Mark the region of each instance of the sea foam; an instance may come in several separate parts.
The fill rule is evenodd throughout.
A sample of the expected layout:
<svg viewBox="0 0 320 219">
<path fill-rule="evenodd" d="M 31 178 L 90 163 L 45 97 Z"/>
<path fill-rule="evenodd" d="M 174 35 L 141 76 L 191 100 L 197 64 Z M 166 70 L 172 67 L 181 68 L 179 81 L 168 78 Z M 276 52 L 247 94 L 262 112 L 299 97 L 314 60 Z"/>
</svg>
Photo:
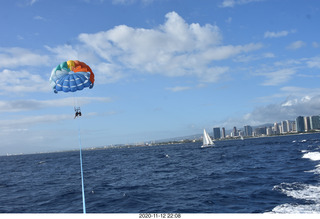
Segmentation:
<svg viewBox="0 0 320 219">
<path fill-rule="evenodd" d="M 318 195 L 320 191 L 320 186 L 318 185 L 312 185 L 297 183 L 281 183 L 281 184 L 274 187 L 273 190 L 277 190 L 287 195 L 296 199 L 311 201 L 314 203 L 312 204 L 288 204 L 288 203 L 277 206 L 272 210 L 272 213 L 289 213 L 293 214 L 300 213 L 320 213 L 320 196 Z"/>
<path fill-rule="evenodd" d="M 309 152 L 305 154 L 301 157 L 303 158 L 305 158 L 315 161 L 320 161 L 320 153 L 318 152 Z"/>
</svg>

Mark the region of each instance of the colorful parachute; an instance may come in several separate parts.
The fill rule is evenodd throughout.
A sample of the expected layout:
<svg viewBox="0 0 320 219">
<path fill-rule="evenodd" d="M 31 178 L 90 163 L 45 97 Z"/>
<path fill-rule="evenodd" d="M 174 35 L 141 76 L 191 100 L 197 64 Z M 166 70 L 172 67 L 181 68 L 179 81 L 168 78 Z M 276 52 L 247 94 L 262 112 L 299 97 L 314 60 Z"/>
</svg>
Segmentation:
<svg viewBox="0 0 320 219">
<path fill-rule="evenodd" d="M 84 89 L 86 87 L 92 88 L 94 84 L 94 75 L 90 67 L 86 63 L 75 60 L 71 60 L 62 63 L 53 69 L 49 80 L 52 87 L 55 93 L 59 91 L 68 92 L 73 92 Z"/>
</svg>

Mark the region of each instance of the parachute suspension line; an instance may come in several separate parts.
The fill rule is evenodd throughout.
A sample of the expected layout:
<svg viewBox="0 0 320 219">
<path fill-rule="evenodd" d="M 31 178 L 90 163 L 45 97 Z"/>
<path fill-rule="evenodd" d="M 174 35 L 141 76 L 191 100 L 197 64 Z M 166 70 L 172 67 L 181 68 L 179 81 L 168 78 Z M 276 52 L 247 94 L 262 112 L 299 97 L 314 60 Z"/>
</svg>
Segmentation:
<svg viewBox="0 0 320 219">
<path fill-rule="evenodd" d="M 75 114 L 74 119 L 75 119 L 80 116 L 82 116 L 80 105 L 78 103 L 78 98 L 73 92 L 73 102 Z"/>
<path fill-rule="evenodd" d="M 80 160 L 81 176 L 82 191 L 82 195 L 83 209 L 83 213 L 86 214 L 85 198 L 84 187 L 84 180 L 83 173 L 82 156 L 82 152 L 81 135 L 79 122 L 77 122 L 78 126 L 78 138 L 79 142 L 80 154 Z"/>
<path fill-rule="evenodd" d="M 73 101 L 74 105 L 73 103 L 75 112 L 77 109 L 80 109 L 80 107 L 78 103 L 78 98 L 76 94 L 75 93 L 74 91 L 73 94 Z"/>
</svg>

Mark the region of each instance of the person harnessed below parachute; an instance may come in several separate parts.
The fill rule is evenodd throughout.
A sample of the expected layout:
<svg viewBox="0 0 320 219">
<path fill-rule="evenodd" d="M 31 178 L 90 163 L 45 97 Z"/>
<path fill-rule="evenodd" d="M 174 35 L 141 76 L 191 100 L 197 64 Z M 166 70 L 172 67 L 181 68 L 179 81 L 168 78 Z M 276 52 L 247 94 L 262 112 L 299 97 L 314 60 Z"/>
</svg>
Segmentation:
<svg viewBox="0 0 320 219">
<path fill-rule="evenodd" d="M 78 117 L 78 116 L 82 116 L 81 110 L 80 107 L 74 107 L 75 112 L 75 116 L 74 119 Z"/>
</svg>

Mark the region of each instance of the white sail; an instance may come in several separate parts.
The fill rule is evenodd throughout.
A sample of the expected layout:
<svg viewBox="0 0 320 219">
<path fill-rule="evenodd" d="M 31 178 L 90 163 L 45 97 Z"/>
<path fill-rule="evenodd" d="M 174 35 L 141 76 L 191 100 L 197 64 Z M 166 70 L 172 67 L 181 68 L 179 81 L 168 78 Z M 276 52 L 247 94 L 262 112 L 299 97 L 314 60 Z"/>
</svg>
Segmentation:
<svg viewBox="0 0 320 219">
<path fill-rule="evenodd" d="M 214 144 L 212 140 L 208 134 L 207 132 L 207 138 L 209 143 L 207 144 L 212 145 Z"/>
<path fill-rule="evenodd" d="M 209 143 L 207 136 L 207 134 L 205 130 L 203 132 L 203 145 L 208 145 Z"/>
<path fill-rule="evenodd" d="M 213 141 L 212 140 L 204 128 L 203 141 L 203 145 L 200 147 L 210 147 L 214 145 Z"/>
</svg>

